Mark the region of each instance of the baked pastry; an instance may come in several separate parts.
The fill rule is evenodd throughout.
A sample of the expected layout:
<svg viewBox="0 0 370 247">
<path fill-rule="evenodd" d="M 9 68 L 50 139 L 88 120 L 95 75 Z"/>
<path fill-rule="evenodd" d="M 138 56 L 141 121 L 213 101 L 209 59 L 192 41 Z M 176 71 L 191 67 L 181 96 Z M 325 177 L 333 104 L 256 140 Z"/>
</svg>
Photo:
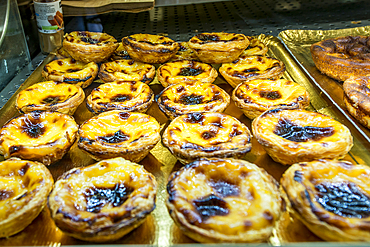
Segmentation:
<svg viewBox="0 0 370 247">
<path fill-rule="evenodd" d="M 192 162 L 170 176 L 167 188 L 168 196 L 166 204 L 170 214 L 174 221 L 185 234 L 197 241 L 207 243 L 216 242 L 220 243 L 231 242 L 259 242 L 266 241 L 272 233 L 275 222 L 281 217 L 282 203 L 277 181 L 263 169 L 247 161 L 235 159 L 209 158 Z"/>
<path fill-rule="evenodd" d="M 17 95 L 16 102 L 16 107 L 20 113 L 27 113 L 33 111 L 55 111 L 66 114 L 73 115 L 78 106 L 84 101 L 85 97 L 84 91 L 81 87 L 71 84 L 61 82 L 49 81 L 45 81 L 33 85 L 23 90 Z"/>
<path fill-rule="evenodd" d="M 348 128 L 344 125 L 328 116 L 316 112 L 312 112 L 300 109 L 281 109 L 277 108 L 265 112 L 253 120 L 252 125 L 253 135 L 266 151 L 271 158 L 275 161 L 285 165 L 290 165 L 299 162 L 310 161 L 325 158 L 343 158 L 353 146 L 353 138 Z"/>
<path fill-rule="evenodd" d="M 233 90 L 232 97 L 237 107 L 241 109 L 246 116 L 252 120 L 267 110 L 275 108 L 299 108 L 304 109 L 309 106 L 310 101 L 308 93 L 304 87 L 292 81 L 284 79 L 277 79 L 273 80 L 265 79 L 255 79 L 257 80 L 252 80 L 241 83 Z"/>
<path fill-rule="evenodd" d="M 212 33 L 204 32 L 196 35 L 189 40 L 188 45 L 195 53 L 198 56 L 199 60 L 205 63 L 228 63 L 233 61 L 237 59 L 240 55 L 248 46 L 250 42 L 248 38 L 243 34 L 230 33 L 220 32 L 210 32 Z"/>
<path fill-rule="evenodd" d="M 132 111 L 145 113 L 154 101 L 154 94 L 151 88 L 146 84 L 142 82 L 112 82 L 103 84 L 92 90 L 91 94 L 87 98 L 87 109 L 94 113 L 99 113 L 111 110 L 120 110 L 130 112 Z"/>
<path fill-rule="evenodd" d="M 189 47 L 188 42 L 180 42 L 179 45 L 179 49 L 175 55 L 173 55 L 169 61 L 186 60 L 192 60 L 199 61 L 199 59 L 193 50 Z"/>
<path fill-rule="evenodd" d="M 128 55 L 128 53 L 123 46 L 122 42 L 119 42 L 119 44 L 117 48 L 110 58 L 109 60 L 113 61 L 116 60 L 129 60 L 133 59 Z"/>
<path fill-rule="evenodd" d="M 232 116 L 223 113 L 215 112 L 197 112 L 195 113 L 188 113 L 175 118 L 168 126 L 165 130 L 162 137 L 162 142 L 179 161 L 185 164 L 204 157 L 208 158 L 213 157 L 223 158 L 227 157 L 238 158 L 242 158 L 245 154 L 251 150 L 251 135 L 248 127 Z"/>
<path fill-rule="evenodd" d="M 7 160 L 0 162 L 0 214 L 0 238 L 8 237 L 21 231 L 29 225 L 39 214 L 47 203 L 47 198 L 53 186 L 53 177 L 47 168 L 42 163 L 17 159 L 19 158 L 11 158 Z"/>
<path fill-rule="evenodd" d="M 85 88 L 91 84 L 96 77 L 98 73 L 98 67 L 96 63 L 92 62 L 87 63 L 76 60 L 72 58 L 66 58 L 62 59 L 55 60 L 47 64 L 42 71 L 42 76 L 47 80 L 51 80 L 55 81 L 68 83 L 77 85 Z"/>
<path fill-rule="evenodd" d="M 141 62 L 154 64 L 163 63 L 169 60 L 179 49 L 179 44 L 171 39 L 167 37 L 159 35 L 145 34 L 133 34 L 122 39 L 122 43 L 124 48 L 133 59 Z"/>
<path fill-rule="evenodd" d="M 255 37 L 247 36 L 250 42 L 249 46 L 242 52 L 241 56 L 248 55 L 246 56 L 256 55 L 260 55 L 264 56 L 268 52 L 268 48 L 267 45 L 266 45 Z"/>
<path fill-rule="evenodd" d="M 141 166 L 119 157 L 101 161 L 92 165 L 80 168 L 74 168 L 62 175 L 56 182 L 53 190 L 50 194 L 48 203 L 52 218 L 58 228 L 68 235 L 85 241 L 100 242 L 104 242 L 117 240 L 137 227 L 145 221 L 147 215 L 151 213 L 155 208 L 156 191 L 157 185 L 155 177 L 147 171 Z"/>
<path fill-rule="evenodd" d="M 71 57 L 71 55 L 67 52 L 63 46 L 61 47 L 60 48 L 56 50 L 56 58 L 59 59 Z"/>
<path fill-rule="evenodd" d="M 105 83 L 109 82 L 124 81 L 140 81 L 149 84 L 154 78 L 156 73 L 154 65 L 144 63 L 133 60 L 129 60 L 116 60 L 111 62 L 103 63 L 100 67 L 99 74 L 99 78 Z"/>
<path fill-rule="evenodd" d="M 198 61 L 192 60 L 177 60 L 177 61 L 165 63 L 158 68 L 157 77 L 158 81 L 165 87 L 182 82 L 190 82 L 188 81 L 207 83 L 211 83 L 215 81 L 218 75 L 217 71 L 211 65 L 203 63 Z"/>
<path fill-rule="evenodd" d="M 156 119 L 146 114 L 135 112 L 127 112 L 116 110 L 111 110 L 113 111 L 104 112 L 84 122 L 80 127 L 78 132 L 79 134 L 78 147 L 89 154 L 93 158 L 96 160 L 100 160 L 117 157 L 122 157 L 133 162 L 140 162 L 157 143 L 160 139 L 160 126 Z"/>
<path fill-rule="evenodd" d="M 344 102 L 345 106 L 350 114 L 355 118 L 363 125 L 368 128 L 370 128 L 370 86 L 370 77 L 366 76 L 367 77 L 353 77 L 344 81 L 343 85 L 344 95 Z"/>
<path fill-rule="evenodd" d="M 235 88 L 239 84 L 248 80 L 263 79 L 279 79 L 285 71 L 285 67 L 284 63 L 274 58 L 262 56 L 248 56 L 241 56 L 236 60 L 230 63 L 225 63 L 219 68 L 219 72 L 230 85 Z"/>
<path fill-rule="evenodd" d="M 290 213 L 298 218 L 313 232 L 322 239 L 329 241 L 370 241 L 370 232 L 368 231 L 370 224 L 370 188 L 369 184 L 370 172 L 370 168 L 366 165 L 355 165 L 347 161 L 331 160 L 326 159 L 309 162 L 303 162 L 295 164 L 288 168 L 281 178 L 281 188 Z"/>
<path fill-rule="evenodd" d="M 203 112 L 207 111 L 214 112 L 222 112 L 226 109 L 230 102 L 230 96 L 221 88 L 211 83 L 193 82 L 180 82 L 180 83 L 167 87 L 161 92 L 157 98 L 157 102 L 160 110 L 165 113 L 168 118 L 173 119 L 178 116 L 188 113 L 195 112 Z"/>
<path fill-rule="evenodd" d="M 86 63 L 93 62 L 98 63 L 102 62 L 106 60 L 114 53 L 118 46 L 117 40 L 112 36 L 105 33 L 85 31 L 75 31 L 65 34 L 63 41 L 63 46 L 68 53 L 76 60 L 81 61 Z"/>
<path fill-rule="evenodd" d="M 339 37 L 330 39 L 326 39 L 311 45 L 310 49 L 313 60 L 316 66 L 321 72 L 334 79 L 341 81 L 348 79 L 351 77 L 366 76 L 370 74 L 370 36 L 348 36 L 344 37 Z"/>
<path fill-rule="evenodd" d="M 78 129 L 78 126 L 73 118 L 69 115 L 56 112 L 45 112 L 34 111 L 10 119 L 0 130 L 0 153 L 6 159 L 13 157 L 40 162 L 47 166 L 62 158 L 69 150 L 75 140 Z"/>
</svg>

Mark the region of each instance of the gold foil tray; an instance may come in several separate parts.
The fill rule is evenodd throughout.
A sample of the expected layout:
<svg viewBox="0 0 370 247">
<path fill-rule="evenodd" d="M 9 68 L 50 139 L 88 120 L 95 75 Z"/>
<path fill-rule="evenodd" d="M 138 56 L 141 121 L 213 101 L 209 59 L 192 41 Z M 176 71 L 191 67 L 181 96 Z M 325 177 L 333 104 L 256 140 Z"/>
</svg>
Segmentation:
<svg viewBox="0 0 370 247">
<path fill-rule="evenodd" d="M 158 190 L 156 208 L 141 226 L 122 238 L 110 244 L 117 245 L 138 245 L 172 246 L 187 244 L 198 245 L 197 243 L 185 236 L 173 222 L 167 211 L 165 204 L 167 179 L 171 172 L 178 171 L 182 166 L 160 142 L 141 163 L 147 170 L 155 175 L 158 182 Z M 285 78 L 290 79 L 304 86 L 309 91 L 311 99 L 310 110 L 317 111 L 332 116 L 350 128 L 354 139 L 354 146 L 345 159 L 354 163 L 365 163 L 369 161 L 369 142 L 363 141 L 363 136 L 337 108 L 334 103 L 321 97 L 321 92 L 311 81 L 277 37 L 261 35 L 257 37 L 269 47 L 268 55 L 279 59 L 285 63 L 286 67 Z M 49 246 L 72 245 L 91 245 L 92 243 L 80 241 L 66 235 L 57 228 L 51 218 L 47 206 L 42 212 L 25 230 L 11 237 L 0 239 L 0 246 Z M 285 213 L 277 225 L 269 244 L 278 245 L 286 243 L 310 242 L 322 241 L 312 233 L 297 220 Z M 251 153 L 246 154 L 245 159 L 262 167 L 278 180 L 288 167 L 274 162 L 265 152 L 261 145 L 253 137 Z M 60 175 L 74 167 L 80 167 L 95 163 L 92 159 L 77 148 L 76 143 L 62 160 L 48 167 L 56 180 Z M 10 118 L 19 115 L 15 107 L 15 100 L 18 92 L 37 82 L 42 81 L 41 72 L 45 65 L 55 57 L 51 54 L 32 74 L 0 111 L 0 126 L 4 125 Z M 163 129 L 168 125 L 169 121 L 159 109 L 155 102 L 149 109 L 147 113 L 157 119 Z M 252 122 L 231 102 L 225 113 L 236 117 L 250 128 Z M 94 115 L 86 109 L 86 101 L 77 110 L 74 116 L 79 125 Z M 219 76 L 214 82 L 231 94 L 233 89 Z M 163 88 L 155 79 L 150 85 L 157 96 Z M 95 82 L 85 90 L 86 96 L 99 84 Z M 268 243 L 257 245 L 260 246 L 267 245 Z"/>
</svg>

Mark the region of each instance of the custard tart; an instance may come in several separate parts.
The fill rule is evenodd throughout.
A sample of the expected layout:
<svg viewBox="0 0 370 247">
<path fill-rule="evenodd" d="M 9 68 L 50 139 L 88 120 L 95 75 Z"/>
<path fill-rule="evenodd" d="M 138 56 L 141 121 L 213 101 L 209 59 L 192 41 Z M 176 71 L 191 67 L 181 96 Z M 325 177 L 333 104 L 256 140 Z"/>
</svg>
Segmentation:
<svg viewBox="0 0 370 247">
<path fill-rule="evenodd" d="M 339 37 L 330 39 L 326 39 L 311 45 L 310 49 L 313 61 L 318 69 L 324 74 L 336 80 L 343 81 L 352 77 L 366 76 L 370 74 L 370 36 L 347 36 L 345 37 Z"/>
<path fill-rule="evenodd" d="M 62 175 L 55 183 L 54 188 L 50 194 L 48 203 L 52 218 L 58 228 L 68 235 L 81 240 L 95 242 L 104 242 L 117 240 L 136 228 L 145 221 L 146 218 L 155 208 L 156 191 L 157 185 L 155 177 L 139 165 L 119 157 L 112 159 L 104 160 L 94 164 L 81 168 L 74 168 Z"/>
<path fill-rule="evenodd" d="M 157 102 L 160 110 L 165 113 L 166 116 L 172 120 L 178 116 L 188 113 L 197 112 L 203 112 L 207 111 L 214 112 L 222 112 L 226 109 L 230 102 L 230 96 L 221 88 L 211 83 L 191 82 L 183 82 L 169 86 L 162 91 L 157 98 Z"/>
<path fill-rule="evenodd" d="M 293 215 L 299 219 L 314 233 L 321 238 L 328 241 L 370 241 L 370 234 L 369 230 L 370 224 L 370 186 L 369 182 L 370 176 L 370 168 L 366 165 L 355 165 L 347 161 L 321 159 L 316 161 L 297 163 L 288 168 L 281 178 L 281 191 L 286 202 L 288 211 Z"/>
<path fill-rule="evenodd" d="M 370 128 L 370 76 L 364 77 L 356 77 L 345 80 L 343 84 L 344 96 L 344 102 L 345 106 L 351 115 L 359 121 L 363 125 L 368 128 Z"/>
<path fill-rule="evenodd" d="M 181 163 L 185 164 L 204 157 L 208 158 L 213 157 L 223 158 L 227 157 L 236 158 L 242 158 L 245 154 L 251 150 L 251 135 L 248 127 L 232 116 L 223 113 L 215 112 L 197 112 L 195 113 L 188 113 L 175 118 L 164 131 L 162 138 L 163 143 L 170 151 Z"/>
<path fill-rule="evenodd" d="M 10 119 L 0 130 L 0 153 L 6 159 L 13 157 L 40 162 L 47 166 L 62 158 L 69 150 L 76 138 L 78 126 L 73 118 L 69 115 L 56 112 L 44 112 L 34 111 Z"/>
<path fill-rule="evenodd" d="M 188 81 L 207 83 L 211 83 L 215 81 L 218 75 L 217 71 L 211 65 L 197 61 L 191 60 L 177 60 L 179 61 L 169 62 L 162 65 L 158 68 L 157 78 L 160 83 L 165 87 L 182 82 L 190 82 Z"/>
<path fill-rule="evenodd" d="M 257 39 L 259 38 L 248 36 L 247 36 L 250 42 L 249 46 L 242 52 L 241 56 L 248 55 L 246 56 L 256 55 L 260 55 L 265 56 L 268 51 L 268 47 L 261 41 Z"/>
<path fill-rule="evenodd" d="M 170 61 L 185 60 L 194 60 L 199 61 L 199 59 L 193 50 L 189 47 L 188 42 L 180 42 L 179 45 L 179 49 L 175 55 L 170 59 Z"/>
<path fill-rule="evenodd" d="M 8 237 L 21 231 L 29 225 L 39 214 L 43 209 L 47 202 L 47 198 L 53 186 L 54 181 L 52 176 L 48 169 L 41 163 L 18 159 L 19 158 L 11 158 L 0 163 L 0 238 Z"/>
<path fill-rule="evenodd" d="M 266 151 L 271 158 L 275 161 L 285 165 L 290 165 L 299 162 L 311 161 L 324 158 L 343 158 L 349 151 L 353 145 L 353 138 L 348 128 L 344 125 L 328 116 L 316 112 L 312 112 L 300 109 L 281 109 L 277 108 L 265 112 L 253 120 L 252 125 L 253 135 Z"/>
<path fill-rule="evenodd" d="M 111 110 L 113 111 L 104 112 L 88 120 L 81 125 L 78 132 L 79 134 L 78 147 L 84 151 L 96 160 L 100 160 L 117 157 L 122 157 L 133 162 L 140 162 L 157 143 L 160 139 L 160 126 L 156 119 L 143 113 L 133 112 L 127 112 L 116 110 Z"/>
<path fill-rule="evenodd" d="M 178 43 L 167 37 L 159 35 L 145 34 L 133 34 L 122 39 L 122 43 L 124 48 L 133 59 L 139 61 L 146 63 L 156 64 L 163 63 L 169 60 L 180 48 Z"/>
<path fill-rule="evenodd" d="M 309 95 L 305 88 L 294 82 L 289 80 L 283 79 L 267 80 L 269 79 L 255 79 L 257 80 L 252 80 L 241 83 L 233 90 L 232 97 L 237 107 L 241 109 L 246 116 L 252 120 L 267 110 L 277 108 L 299 108 L 304 109 L 308 107 L 310 102 Z"/>
<path fill-rule="evenodd" d="M 269 238 L 276 222 L 280 217 L 283 206 L 277 181 L 262 168 L 245 160 L 226 158 L 203 158 L 187 165 L 171 175 L 167 187 L 168 195 L 166 205 L 173 220 L 186 235 L 197 241 L 205 243 L 221 243 L 264 242 Z"/>
<path fill-rule="evenodd" d="M 87 63 L 76 60 L 72 58 L 65 58 L 61 59 L 55 60 L 47 64 L 42 71 L 42 75 L 46 80 L 50 80 L 68 83 L 77 85 L 85 88 L 91 84 L 96 77 L 98 73 L 98 67 L 96 63 L 92 62 Z"/>
<path fill-rule="evenodd" d="M 56 58 L 59 59 L 71 57 L 71 56 L 66 50 L 63 46 L 61 47 L 60 48 L 56 50 Z"/>
<path fill-rule="evenodd" d="M 55 111 L 66 114 L 73 115 L 78 106 L 84 101 L 85 97 L 84 91 L 81 87 L 71 84 L 61 82 L 49 81 L 45 81 L 33 85 L 23 90 L 17 95 L 16 102 L 16 107 L 20 113 L 27 113 L 33 111 Z"/>
<path fill-rule="evenodd" d="M 99 74 L 99 78 L 105 83 L 109 82 L 124 81 L 140 81 L 148 84 L 154 79 L 156 71 L 154 65 L 144 63 L 133 60 L 129 60 L 116 60 L 111 62 L 103 63 L 100 67 Z"/>
<path fill-rule="evenodd" d="M 92 62 L 99 63 L 108 59 L 116 50 L 118 46 L 117 40 L 112 36 L 105 33 L 85 31 L 74 31 L 65 35 L 63 41 L 63 46 L 68 53 L 75 59 L 87 63 Z"/>
<path fill-rule="evenodd" d="M 205 32 L 196 35 L 190 39 L 188 43 L 189 47 L 193 50 L 198 57 L 200 61 L 207 63 L 228 63 L 233 61 L 237 59 L 241 54 L 248 46 L 250 42 L 248 38 L 243 34 L 230 33 L 220 32 L 210 32 L 212 33 Z"/>
<path fill-rule="evenodd" d="M 256 56 L 247 56 L 243 55 L 236 60 L 230 63 L 225 63 L 219 68 L 219 72 L 230 85 L 235 88 L 239 84 L 248 80 L 263 79 L 279 79 L 285 71 L 285 67 L 284 63 L 274 58 L 262 56 L 254 55 Z"/>
<path fill-rule="evenodd" d="M 92 90 L 91 94 L 87 98 L 87 107 L 91 112 L 95 113 L 99 113 L 111 110 L 120 110 L 130 112 L 132 111 L 145 113 L 154 101 L 154 94 L 151 88 L 147 84 L 140 82 L 112 82 L 103 84 Z"/>
<path fill-rule="evenodd" d="M 123 46 L 122 42 L 120 42 L 117 48 L 110 58 L 109 60 L 113 61 L 116 60 L 129 60 L 133 59 L 128 55 L 128 53 Z"/>
</svg>

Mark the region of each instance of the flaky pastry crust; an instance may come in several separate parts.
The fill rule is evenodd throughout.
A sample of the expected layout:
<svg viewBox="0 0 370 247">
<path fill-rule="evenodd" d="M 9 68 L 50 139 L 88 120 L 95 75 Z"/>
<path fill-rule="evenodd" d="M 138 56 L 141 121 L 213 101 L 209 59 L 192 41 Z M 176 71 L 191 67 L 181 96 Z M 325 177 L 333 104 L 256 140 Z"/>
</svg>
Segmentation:
<svg viewBox="0 0 370 247">
<path fill-rule="evenodd" d="M 241 158 L 251 150 L 251 135 L 248 127 L 232 116 L 223 113 L 215 112 L 197 112 L 195 113 L 188 113 L 175 118 L 164 131 L 162 138 L 163 143 L 178 160 L 185 164 L 204 157 L 208 158 L 213 157 L 226 158 L 224 157 Z"/>
<path fill-rule="evenodd" d="M 247 36 L 250 42 L 249 46 L 242 52 L 241 56 L 248 55 L 246 56 L 256 55 L 260 55 L 264 56 L 268 52 L 268 48 L 267 45 L 266 45 L 257 38 L 249 36 Z"/>
<path fill-rule="evenodd" d="M 253 120 L 252 125 L 253 135 L 266 151 L 273 160 L 282 164 L 287 165 L 305 161 L 310 161 L 325 158 L 343 158 L 353 146 L 353 138 L 348 128 L 344 125 L 328 116 L 315 112 L 308 111 L 300 109 L 281 109 L 277 108 L 265 112 Z"/>
<path fill-rule="evenodd" d="M 20 92 L 17 96 L 16 103 L 16 107 L 20 113 L 28 113 L 32 111 L 55 111 L 66 114 L 73 115 L 78 106 L 84 101 L 85 97 L 84 91 L 81 87 L 71 84 L 59 82 L 51 81 L 45 81 L 33 85 Z"/>
<path fill-rule="evenodd" d="M 248 118 L 253 119 L 257 117 L 267 110 L 277 108 L 288 108 L 293 109 L 297 108 L 304 109 L 309 106 L 310 100 L 309 95 L 305 88 L 294 82 L 289 80 L 283 79 L 267 80 L 269 79 L 255 79 L 257 80 L 252 80 L 241 83 L 233 90 L 232 97 L 237 107 L 241 109 Z"/>
<path fill-rule="evenodd" d="M 147 215 L 155 209 L 155 203 L 157 183 L 155 177 L 144 169 L 143 167 L 122 158 L 113 158 L 115 159 L 104 160 L 92 165 L 81 168 L 74 168 L 61 176 L 56 182 L 54 188 L 49 197 L 48 205 L 53 219 L 58 228 L 72 237 L 86 241 L 99 242 L 104 242 L 117 240 L 137 227 L 145 221 Z"/>
<path fill-rule="evenodd" d="M 166 204 L 170 214 L 174 221 L 185 234 L 197 241 L 205 243 L 223 243 L 259 242 L 266 241 L 271 234 L 275 223 L 280 217 L 282 206 L 282 200 L 279 193 L 278 184 L 265 170 L 245 160 L 232 159 L 210 158 L 192 162 L 170 176 L 167 188 L 168 195 Z"/>
<path fill-rule="evenodd" d="M 1 193 L 0 202 L 0 238 L 8 237 L 21 231 L 29 225 L 39 214 L 43 209 L 47 202 L 47 198 L 53 186 L 54 181 L 52 176 L 48 169 L 41 163 L 18 159 L 19 158 L 10 158 L 10 159 L 0 162 L 0 189 Z"/>
<path fill-rule="evenodd" d="M 370 234 L 369 230 L 370 226 L 370 214 L 368 209 L 370 204 L 370 188 L 369 184 L 370 170 L 368 166 L 364 165 L 355 165 L 347 161 L 331 160 L 326 159 L 309 162 L 303 162 L 295 164 L 288 168 L 281 178 L 281 190 L 284 196 L 287 206 L 288 211 L 299 219 L 314 233 L 321 238 L 328 241 L 370 241 Z"/>
<path fill-rule="evenodd" d="M 192 60 L 199 61 L 199 59 L 193 50 L 189 47 L 188 42 L 180 42 L 179 45 L 179 49 L 175 55 L 173 55 L 169 61 L 186 60 Z"/>
</svg>

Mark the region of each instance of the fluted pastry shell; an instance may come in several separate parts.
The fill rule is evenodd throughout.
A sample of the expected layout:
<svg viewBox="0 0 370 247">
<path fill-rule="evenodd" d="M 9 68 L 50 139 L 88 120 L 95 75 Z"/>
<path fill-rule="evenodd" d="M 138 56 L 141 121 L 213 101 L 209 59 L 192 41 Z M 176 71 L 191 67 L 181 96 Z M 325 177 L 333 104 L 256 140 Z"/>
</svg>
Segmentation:
<svg viewBox="0 0 370 247">
<path fill-rule="evenodd" d="M 75 31 L 65 34 L 63 41 L 63 46 L 68 53 L 76 60 L 81 61 L 86 63 L 93 62 L 98 63 L 102 62 L 106 60 L 114 53 L 118 46 L 117 40 L 112 36 L 105 33 L 85 31 Z"/>
<path fill-rule="evenodd" d="M 80 168 L 73 168 L 62 175 L 56 182 L 54 188 L 49 197 L 49 203 L 48 203 L 52 218 L 58 228 L 68 235 L 78 239 L 94 242 L 104 242 L 117 240 L 125 235 L 140 225 L 155 208 L 156 191 L 157 185 L 155 177 L 139 165 L 119 157 L 112 159 L 104 160 L 88 166 Z"/>
<path fill-rule="evenodd" d="M 154 78 L 156 73 L 154 65 L 143 63 L 138 61 L 125 59 L 126 60 L 117 60 L 110 62 L 103 63 L 100 67 L 99 74 L 99 78 L 105 83 L 109 82 L 124 81 L 138 81 L 143 82 L 149 84 Z"/>
<path fill-rule="evenodd" d="M 193 50 L 189 47 L 188 42 L 180 42 L 179 45 L 179 49 L 175 55 L 173 55 L 169 61 L 186 60 L 192 60 L 199 61 L 199 59 Z"/>
<path fill-rule="evenodd" d="M 265 79 L 257 79 L 255 80 L 251 80 L 241 83 L 233 90 L 232 97 L 237 107 L 241 109 L 248 118 L 253 119 L 270 109 L 279 108 L 297 108 L 304 109 L 308 107 L 310 102 L 309 94 L 304 87 L 290 80 L 284 79 L 277 79 L 273 80 Z"/>
<path fill-rule="evenodd" d="M 20 232 L 28 226 L 39 214 L 43 209 L 47 202 L 47 198 L 53 186 L 53 177 L 49 171 L 42 163 L 18 159 L 19 158 L 10 158 L 10 159 L 0 162 L 0 189 L 1 193 L 0 200 L 0 238 L 8 237 Z"/>
<path fill-rule="evenodd" d="M 188 113 L 175 118 L 170 123 L 163 133 L 162 142 L 179 161 L 185 164 L 204 157 L 208 158 L 213 157 L 226 158 L 224 157 L 241 158 L 251 150 L 251 135 L 248 127 L 232 116 L 223 113 L 215 112 L 197 112 L 195 113 Z"/>
<path fill-rule="evenodd" d="M 237 59 L 240 55 L 248 46 L 250 42 L 248 38 L 243 34 L 232 33 L 218 32 L 206 32 L 195 35 L 191 38 L 188 43 L 189 46 L 195 53 L 198 56 L 199 60 L 205 63 L 228 63 L 233 61 Z"/>
<path fill-rule="evenodd" d="M 265 56 L 268 51 L 268 47 L 261 41 L 254 37 L 248 36 L 247 37 L 250 42 L 249 46 L 242 52 L 241 56 L 248 55 L 248 56 L 255 55 L 260 55 Z"/>
<path fill-rule="evenodd" d="M 177 61 L 165 63 L 158 68 L 157 77 L 158 81 L 165 87 L 182 82 L 194 82 L 211 83 L 215 81 L 218 75 L 217 70 L 212 67 L 211 65 L 197 61 L 193 60 L 177 60 Z"/>
<path fill-rule="evenodd" d="M 97 114 L 103 112 L 111 110 L 119 110 L 129 112 L 140 112 L 145 113 L 152 104 L 154 100 L 154 94 L 151 88 L 147 84 L 140 82 L 112 82 L 103 84 L 92 90 L 90 94 L 87 98 L 87 108 L 92 112 Z"/>
<path fill-rule="evenodd" d="M 188 113 L 195 112 L 203 112 L 207 111 L 212 112 L 223 112 L 228 106 L 230 102 L 230 96 L 220 87 L 211 83 L 193 82 L 180 82 L 180 83 L 169 86 L 162 91 L 157 98 L 157 102 L 160 110 L 166 114 L 166 116 L 172 120 L 178 116 Z"/>
<path fill-rule="evenodd" d="M 170 175 L 167 187 L 168 196 L 166 202 L 169 212 L 174 221 L 186 235 L 197 241 L 205 243 L 227 243 L 260 242 L 266 241 L 272 233 L 276 221 L 281 216 L 282 202 L 277 181 L 263 169 L 247 161 L 229 158 L 213 158 L 207 159 L 203 158 L 187 165 Z"/>
<path fill-rule="evenodd" d="M 98 67 L 96 63 L 92 62 L 87 63 L 76 60 L 72 58 L 63 58 L 56 60 L 52 61 L 45 66 L 42 71 L 42 75 L 46 80 L 50 80 L 68 83 L 77 85 L 85 88 L 91 84 L 96 77 L 98 73 Z"/>
<path fill-rule="evenodd" d="M 61 82 L 49 81 L 37 83 L 21 91 L 17 96 L 16 103 L 16 107 L 20 113 L 27 113 L 33 111 L 55 111 L 66 114 L 73 115 L 78 106 L 83 102 L 85 98 L 85 94 L 82 88 L 76 85 Z"/>
<path fill-rule="evenodd" d="M 370 215 L 369 211 L 370 199 L 370 188 L 369 184 L 370 170 L 367 165 L 355 165 L 347 161 L 321 159 L 316 161 L 297 163 L 288 168 L 281 178 L 281 187 L 287 206 L 288 211 L 299 219 L 314 233 L 321 238 L 328 241 L 370 241 L 370 234 L 369 230 L 370 224 Z"/>
<path fill-rule="evenodd" d="M 4 156 L 5 160 L 11 157 L 17 157 L 28 160 L 38 161 L 48 166 L 62 158 L 69 150 L 76 138 L 78 126 L 72 116 L 58 112 L 34 111 L 10 119 L 0 130 L 0 154 Z"/>
<path fill-rule="evenodd" d="M 300 109 L 281 109 L 277 108 L 265 112 L 253 120 L 252 125 L 253 135 L 262 146 L 271 158 L 275 161 L 285 165 L 290 165 L 299 162 L 310 161 L 325 158 L 343 158 L 353 146 L 353 138 L 348 128 L 344 125 L 330 117 L 320 113 L 308 111 Z"/>
<path fill-rule="evenodd" d="M 124 37 L 122 40 L 123 47 L 133 59 L 141 62 L 154 64 L 163 63 L 169 60 L 179 49 L 179 44 L 171 39 L 165 36 L 149 34 L 144 34 L 140 33 Z"/>
<path fill-rule="evenodd" d="M 160 126 L 156 119 L 149 115 L 143 113 L 133 112 L 126 112 L 118 110 L 112 110 L 110 111 L 104 112 L 84 122 L 80 127 L 78 132 L 79 134 L 78 147 L 84 151 L 96 160 L 100 160 L 117 157 L 122 157 L 133 162 L 140 162 L 157 143 L 160 139 Z"/>
<path fill-rule="evenodd" d="M 351 77 L 366 76 L 370 74 L 370 36 L 360 36 L 350 36 L 327 39 L 320 41 L 311 45 L 310 49 L 313 60 L 316 66 L 321 72 L 334 79 L 341 81 L 348 79 Z"/>
<path fill-rule="evenodd" d="M 285 66 L 283 62 L 279 60 L 274 58 L 257 55 L 251 56 L 247 56 L 243 55 L 236 60 L 230 63 L 225 63 L 219 68 L 219 72 L 230 85 L 235 88 L 239 84 L 248 80 L 263 79 L 279 79 L 285 71 Z"/>
<path fill-rule="evenodd" d="M 344 104 L 350 114 L 354 117 L 363 125 L 368 128 L 370 128 L 370 77 L 366 76 L 367 77 L 355 77 L 345 80 L 343 84 L 344 98 Z"/>
</svg>

